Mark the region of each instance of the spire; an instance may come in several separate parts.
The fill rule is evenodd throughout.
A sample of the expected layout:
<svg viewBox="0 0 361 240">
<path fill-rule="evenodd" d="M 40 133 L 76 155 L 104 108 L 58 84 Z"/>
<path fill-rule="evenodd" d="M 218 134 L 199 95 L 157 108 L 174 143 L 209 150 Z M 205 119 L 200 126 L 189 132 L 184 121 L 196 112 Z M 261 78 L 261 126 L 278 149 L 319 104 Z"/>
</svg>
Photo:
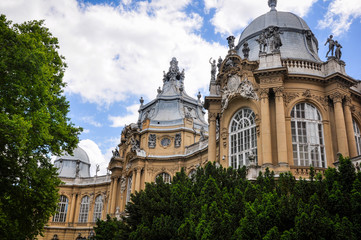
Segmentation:
<svg viewBox="0 0 361 240">
<path fill-rule="evenodd" d="M 277 1 L 278 0 L 268 0 L 268 5 L 271 9 L 271 11 L 276 11 Z"/>
</svg>

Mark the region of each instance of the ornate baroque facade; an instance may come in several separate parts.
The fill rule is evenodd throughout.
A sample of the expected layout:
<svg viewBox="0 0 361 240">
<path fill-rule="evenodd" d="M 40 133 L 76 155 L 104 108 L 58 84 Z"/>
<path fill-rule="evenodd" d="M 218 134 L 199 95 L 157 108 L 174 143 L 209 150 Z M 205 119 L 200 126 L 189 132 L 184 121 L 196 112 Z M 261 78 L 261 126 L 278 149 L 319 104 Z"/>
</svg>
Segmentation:
<svg viewBox="0 0 361 240">
<path fill-rule="evenodd" d="M 208 161 L 215 162 L 224 167 L 238 167 L 247 166 L 249 179 L 256 178 L 259 171 L 263 171 L 268 167 L 277 174 L 290 170 L 296 177 L 307 177 L 309 166 L 313 165 L 318 173 L 337 163 L 337 154 L 351 157 L 355 163 L 361 160 L 361 84 L 345 73 L 345 63 L 340 59 L 341 55 L 340 49 L 331 38 L 327 40 L 332 54 L 324 63 L 318 56 L 318 41 L 303 19 L 291 13 L 276 11 L 275 1 L 269 1 L 271 11 L 255 19 L 243 32 L 237 45 L 233 36 L 229 37 L 229 51 L 225 58 L 210 62 L 212 66 L 209 93 L 202 104 L 200 93 L 196 100 L 187 95 L 184 89 L 185 72 L 179 70 L 177 59 L 172 58 L 169 70 L 163 77 L 163 88 L 159 88 L 157 98 L 146 104 L 140 99 L 139 120 L 125 127 L 122 132 L 120 141 L 109 163 L 109 173 L 105 176 L 89 177 L 89 162 L 80 149 L 74 156 L 59 157 L 56 162 L 64 183 L 60 189 L 59 213 L 49 221 L 44 239 L 55 239 L 54 234 L 59 239 L 75 239 L 80 233 L 84 236 L 88 236 L 97 218 L 104 219 L 107 214 L 117 218 L 122 215 L 131 193 L 144 189 L 145 183 L 154 181 L 158 177 L 162 177 L 168 183 L 182 167 L 190 175 L 198 166 L 204 166 Z M 208 122 L 205 121 L 203 105 L 208 111 Z M 332 53 L 336 46 L 335 57 Z"/>
</svg>

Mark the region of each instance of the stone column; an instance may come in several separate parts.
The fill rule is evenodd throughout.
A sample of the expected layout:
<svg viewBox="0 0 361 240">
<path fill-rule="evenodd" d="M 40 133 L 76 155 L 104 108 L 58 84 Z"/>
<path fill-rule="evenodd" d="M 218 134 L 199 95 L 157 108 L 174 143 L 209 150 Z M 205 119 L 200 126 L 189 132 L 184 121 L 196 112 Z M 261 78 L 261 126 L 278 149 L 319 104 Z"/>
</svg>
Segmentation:
<svg viewBox="0 0 361 240">
<path fill-rule="evenodd" d="M 113 184 L 112 193 L 110 212 L 111 214 L 115 213 L 115 209 L 117 194 L 118 177 L 114 177 L 113 180 Z"/>
<path fill-rule="evenodd" d="M 69 214 L 67 214 L 66 221 L 66 222 L 73 223 L 73 218 L 75 210 L 76 200 L 76 193 L 74 193 L 73 192 L 72 197 L 70 204 Z"/>
<path fill-rule="evenodd" d="M 272 157 L 271 136 L 270 122 L 269 103 L 269 95 L 268 97 L 269 89 L 267 88 L 261 88 L 260 90 L 261 106 L 261 137 L 262 141 L 261 146 L 262 144 L 263 165 L 272 165 Z"/>
<path fill-rule="evenodd" d="M 135 187 L 135 191 L 139 191 L 138 192 L 140 191 L 141 181 L 140 183 L 141 179 L 141 169 L 139 166 L 137 169 L 136 167 L 136 172 L 137 172 L 136 176 Z"/>
<path fill-rule="evenodd" d="M 212 162 L 216 161 L 216 118 L 217 114 L 215 113 L 209 112 L 208 118 L 209 124 L 209 129 L 208 148 L 208 161 Z"/>
<path fill-rule="evenodd" d="M 135 193 L 135 189 L 136 175 L 136 169 L 133 169 L 132 175 L 133 173 L 132 178 L 131 194 L 132 192 L 134 194 Z"/>
<path fill-rule="evenodd" d="M 346 97 L 345 105 L 344 108 L 345 120 L 347 135 L 349 150 L 350 157 L 356 157 L 357 155 L 357 151 L 355 137 L 353 126 L 353 123 L 351 109 L 352 104 L 351 103 L 351 97 Z"/>
<path fill-rule="evenodd" d="M 276 113 L 276 119 L 277 141 L 278 163 L 287 163 L 287 148 L 286 133 L 285 114 L 284 107 L 283 94 L 284 88 L 282 87 L 275 87 L 277 88 L 273 88 L 276 97 L 275 101 Z"/>
<path fill-rule="evenodd" d="M 334 106 L 334 110 L 335 118 L 336 130 L 337 138 L 338 152 L 342 154 L 344 156 L 349 156 L 348 148 L 346 131 L 344 114 L 342 104 L 343 95 L 339 92 L 336 92 L 329 96 L 333 100 Z"/>
</svg>

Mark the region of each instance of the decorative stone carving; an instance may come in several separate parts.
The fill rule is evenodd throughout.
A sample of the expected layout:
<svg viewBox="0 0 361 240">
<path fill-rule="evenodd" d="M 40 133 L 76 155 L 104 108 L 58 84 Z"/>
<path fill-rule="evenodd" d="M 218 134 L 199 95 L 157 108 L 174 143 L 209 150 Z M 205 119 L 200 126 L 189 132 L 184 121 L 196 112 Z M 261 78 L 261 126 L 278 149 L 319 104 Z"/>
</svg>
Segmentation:
<svg viewBox="0 0 361 240">
<path fill-rule="evenodd" d="M 329 109 L 327 108 L 329 104 L 328 103 L 328 97 L 323 96 L 313 95 L 312 98 L 316 99 L 324 108 L 326 111 Z"/>
<path fill-rule="evenodd" d="M 119 157 L 120 156 L 119 153 L 118 149 L 116 147 L 114 151 L 112 150 L 113 157 Z"/>
<path fill-rule="evenodd" d="M 120 183 L 121 187 L 120 188 L 122 194 L 125 190 L 126 188 L 126 179 L 123 175 L 120 180 L 121 185 Z"/>
<path fill-rule="evenodd" d="M 269 95 L 269 89 L 267 88 L 260 88 L 259 91 L 259 95 L 261 99 L 264 99 L 269 97 L 268 93 Z"/>
<path fill-rule="evenodd" d="M 210 57 L 209 62 L 211 65 L 211 81 L 215 81 L 216 71 L 216 59 L 215 61 L 214 59 L 212 63 L 212 58 L 211 59 Z"/>
<path fill-rule="evenodd" d="M 308 89 L 301 95 L 307 98 L 310 98 L 312 96 L 310 90 Z"/>
<path fill-rule="evenodd" d="M 169 138 L 165 137 L 163 138 L 162 138 L 160 142 L 163 147 L 166 147 L 170 145 L 171 141 Z"/>
<path fill-rule="evenodd" d="M 250 49 L 247 42 L 246 41 L 243 45 L 243 47 L 242 51 L 245 59 L 248 59 L 249 55 Z"/>
<path fill-rule="evenodd" d="M 211 112 L 209 112 L 208 115 L 208 120 L 209 122 L 214 121 L 216 121 L 217 117 L 217 113 Z"/>
<path fill-rule="evenodd" d="M 330 95 L 330 97 L 333 101 L 334 103 L 341 102 L 342 104 L 342 100 L 344 96 L 343 94 L 337 91 L 338 92 L 335 92 Z"/>
<path fill-rule="evenodd" d="M 276 97 L 283 97 L 284 87 L 277 87 L 273 88 L 274 92 Z"/>
<path fill-rule="evenodd" d="M 324 43 L 325 47 L 328 42 L 329 46 L 329 49 L 327 53 L 326 52 L 326 57 L 327 59 L 328 55 L 330 52 L 331 50 L 331 56 L 335 55 L 334 54 L 335 41 L 333 39 L 333 35 L 330 35 L 325 44 Z"/>
<path fill-rule="evenodd" d="M 181 133 L 177 133 L 175 136 L 174 145 L 175 143 L 175 148 L 177 148 L 181 146 Z"/>
<path fill-rule="evenodd" d="M 150 134 L 148 138 L 148 147 L 151 148 L 155 148 L 156 146 L 156 134 Z"/>
<path fill-rule="evenodd" d="M 131 150 L 134 151 L 140 150 L 139 141 L 134 139 L 135 138 L 131 138 Z"/>
<path fill-rule="evenodd" d="M 222 92 L 222 113 L 228 106 L 229 100 L 237 96 L 241 96 L 247 99 L 249 99 L 258 100 L 258 96 L 254 90 L 253 84 L 248 80 L 247 76 L 245 76 L 244 80 L 241 81 L 237 87 L 237 82 L 239 82 L 239 76 L 235 75 L 229 79 L 229 80 L 227 84 L 221 92 Z"/>
<path fill-rule="evenodd" d="M 268 6 L 273 9 L 274 8 L 277 6 L 277 0 L 268 0 Z"/>
<path fill-rule="evenodd" d="M 227 128 L 223 128 L 221 134 L 222 141 L 223 143 L 223 147 L 225 148 L 227 147 L 227 143 L 228 133 Z"/>
<path fill-rule="evenodd" d="M 234 49 L 235 45 L 234 44 L 235 37 L 233 36 L 229 36 L 227 39 L 229 48 L 230 50 Z"/>
<path fill-rule="evenodd" d="M 282 45 L 282 41 L 280 35 L 283 32 L 280 32 L 279 27 L 275 26 L 271 26 L 266 29 L 262 31 L 262 32 L 256 40 L 259 44 L 260 49 L 260 53 L 275 52 L 279 52 Z"/>
<path fill-rule="evenodd" d="M 180 80 L 182 83 L 185 77 L 184 70 L 181 73 L 179 70 L 177 58 L 173 57 L 170 63 L 170 65 L 168 73 L 165 73 L 164 71 L 163 81 L 166 82 L 171 81 L 175 81 Z"/>
<path fill-rule="evenodd" d="M 298 97 L 299 97 L 299 93 L 294 93 L 286 92 L 283 94 L 284 102 L 285 106 L 286 106 L 294 99 Z"/>
</svg>

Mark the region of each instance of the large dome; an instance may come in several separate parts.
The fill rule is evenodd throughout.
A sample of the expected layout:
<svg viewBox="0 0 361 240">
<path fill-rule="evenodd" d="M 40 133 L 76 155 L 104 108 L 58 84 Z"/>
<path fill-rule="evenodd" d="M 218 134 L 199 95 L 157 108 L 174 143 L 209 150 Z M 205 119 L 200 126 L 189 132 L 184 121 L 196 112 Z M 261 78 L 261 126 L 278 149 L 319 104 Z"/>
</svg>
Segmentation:
<svg viewBox="0 0 361 240">
<path fill-rule="evenodd" d="M 247 42 L 250 49 L 248 60 L 259 60 L 259 53 L 260 49 L 257 40 L 261 34 L 263 32 L 270 28 L 278 27 L 282 44 L 280 48 L 281 58 L 284 59 L 297 59 L 315 62 L 322 62 L 318 56 L 318 42 L 307 24 L 303 19 L 292 13 L 288 12 L 282 12 L 278 11 L 273 8 L 271 11 L 258 17 L 249 24 L 241 34 L 237 48 L 239 56 L 243 56 L 242 49 L 243 44 Z"/>
<path fill-rule="evenodd" d="M 66 177 L 70 178 L 81 177 L 90 177 L 90 163 L 89 158 L 87 154 L 83 149 L 78 146 L 79 147 L 75 148 L 72 155 L 67 154 L 69 153 L 65 153 L 61 156 L 58 156 L 55 161 L 54 164 L 58 169 L 59 178 L 60 177 Z"/>
</svg>

